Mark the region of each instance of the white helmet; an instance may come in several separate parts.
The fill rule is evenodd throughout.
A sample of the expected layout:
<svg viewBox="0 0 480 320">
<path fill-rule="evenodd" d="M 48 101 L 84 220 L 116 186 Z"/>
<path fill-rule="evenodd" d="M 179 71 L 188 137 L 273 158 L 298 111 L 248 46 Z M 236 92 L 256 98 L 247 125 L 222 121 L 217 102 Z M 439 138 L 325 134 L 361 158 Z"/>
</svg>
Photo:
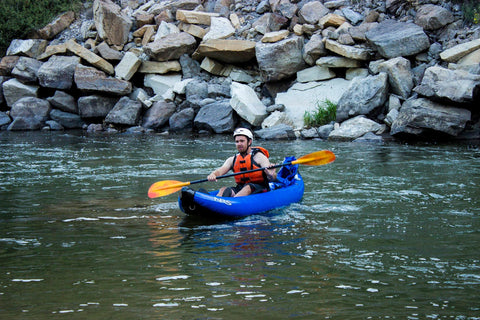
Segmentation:
<svg viewBox="0 0 480 320">
<path fill-rule="evenodd" d="M 234 137 L 238 135 L 242 135 L 245 136 L 250 139 L 253 140 L 253 136 L 252 132 L 248 129 L 244 128 L 238 128 L 234 131 L 233 135 Z"/>
</svg>

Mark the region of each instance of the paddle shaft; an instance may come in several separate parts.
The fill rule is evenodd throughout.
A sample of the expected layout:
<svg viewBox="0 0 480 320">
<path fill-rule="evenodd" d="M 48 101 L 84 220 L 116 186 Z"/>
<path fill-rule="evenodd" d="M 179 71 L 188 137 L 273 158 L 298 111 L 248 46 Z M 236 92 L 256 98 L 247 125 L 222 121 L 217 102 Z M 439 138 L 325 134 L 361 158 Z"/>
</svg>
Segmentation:
<svg viewBox="0 0 480 320">
<path fill-rule="evenodd" d="M 244 174 L 260 171 L 267 169 L 279 168 L 280 167 L 292 164 L 292 163 L 296 161 L 293 161 L 289 162 L 276 165 L 271 165 L 273 166 L 259 168 L 245 171 L 241 172 L 232 173 L 223 175 L 216 177 L 216 179 L 220 179 L 234 176 Z M 202 179 L 198 180 L 195 180 L 190 182 L 190 184 L 194 184 L 201 183 L 209 181 L 208 179 Z"/>
<path fill-rule="evenodd" d="M 290 165 L 302 164 L 315 166 L 329 163 L 335 160 L 335 155 L 330 151 L 326 150 L 322 150 L 305 155 L 296 160 L 290 161 L 288 162 L 250 170 L 227 174 L 216 177 L 216 179 L 220 179 L 235 176 L 268 169 L 272 169 Z M 150 198 L 154 198 L 167 195 L 175 192 L 186 186 L 193 184 L 201 183 L 211 181 L 207 179 L 196 180 L 189 182 L 184 182 L 169 180 L 160 181 L 155 183 L 149 188 L 148 195 Z"/>
</svg>

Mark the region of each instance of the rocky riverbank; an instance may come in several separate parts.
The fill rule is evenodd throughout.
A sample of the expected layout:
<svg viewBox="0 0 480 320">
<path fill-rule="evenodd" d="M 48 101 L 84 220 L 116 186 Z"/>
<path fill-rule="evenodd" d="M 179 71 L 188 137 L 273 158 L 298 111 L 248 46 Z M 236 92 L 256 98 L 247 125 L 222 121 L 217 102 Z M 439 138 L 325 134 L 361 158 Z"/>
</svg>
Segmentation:
<svg viewBox="0 0 480 320">
<path fill-rule="evenodd" d="M 52 130 L 79 129 L 107 132 L 191 132 L 230 133 L 238 125 L 251 127 L 259 138 L 270 139 L 317 138 L 335 140 L 414 138 L 479 139 L 480 65 L 480 27 L 465 25 L 460 7 L 449 2 L 413 0 L 361 1 L 216 0 L 126 1 L 94 0 L 79 16 L 67 12 L 39 31 L 33 39 L 14 39 L 0 63 L 0 125 L 3 130 Z M 306 128 L 303 121 L 305 112 L 314 112 L 326 99 L 337 105 L 336 121 L 320 127 Z"/>
</svg>

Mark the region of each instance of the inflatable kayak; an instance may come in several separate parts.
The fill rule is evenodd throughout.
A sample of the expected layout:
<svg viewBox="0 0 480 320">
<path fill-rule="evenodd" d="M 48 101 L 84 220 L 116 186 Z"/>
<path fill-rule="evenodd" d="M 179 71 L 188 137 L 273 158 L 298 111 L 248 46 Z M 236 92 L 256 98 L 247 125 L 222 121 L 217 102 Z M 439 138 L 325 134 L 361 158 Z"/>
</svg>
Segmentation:
<svg viewBox="0 0 480 320">
<path fill-rule="evenodd" d="M 299 165 L 289 165 L 284 167 L 277 173 L 277 181 L 270 183 L 270 191 L 251 195 L 243 197 L 222 197 L 216 196 L 218 191 L 206 192 L 196 191 L 188 187 L 182 187 L 180 195 L 178 199 L 179 206 L 182 211 L 189 215 L 232 218 L 238 218 L 261 213 L 287 206 L 293 203 L 298 202 L 302 199 L 304 191 L 304 185 L 302 177 L 297 171 Z"/>
</svg>

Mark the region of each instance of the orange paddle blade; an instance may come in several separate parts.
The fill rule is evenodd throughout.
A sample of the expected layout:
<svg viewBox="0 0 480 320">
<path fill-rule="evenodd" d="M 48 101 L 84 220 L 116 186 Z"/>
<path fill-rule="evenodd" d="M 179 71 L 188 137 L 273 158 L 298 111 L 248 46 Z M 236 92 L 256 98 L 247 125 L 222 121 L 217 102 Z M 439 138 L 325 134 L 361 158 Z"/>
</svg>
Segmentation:
<svg viewBox="0 0 480 320">
<path fill-rule="evenodd" d="M 163 181 L 160 181 L 153 184 L 151 186 L 148 191 L 148 197 L 151 198 L 155 198 L 165 196 L 173 193 L 179 191 L 182 187 L 190 185 L 190 182 L 183 182 L 171 180 L 167 180 Z"/>
<path fill-rule="evenodd" d="M 332 152 L 328 150 L 320 150 L 322 151 L 317 151 L 303 156 L 296 160 L 292 161 L 292 164 L 297 164 L 312 165 L 314 166 L 327 164 L 333 162 L 335 159 L 335 154 Z"/>
</svg>

